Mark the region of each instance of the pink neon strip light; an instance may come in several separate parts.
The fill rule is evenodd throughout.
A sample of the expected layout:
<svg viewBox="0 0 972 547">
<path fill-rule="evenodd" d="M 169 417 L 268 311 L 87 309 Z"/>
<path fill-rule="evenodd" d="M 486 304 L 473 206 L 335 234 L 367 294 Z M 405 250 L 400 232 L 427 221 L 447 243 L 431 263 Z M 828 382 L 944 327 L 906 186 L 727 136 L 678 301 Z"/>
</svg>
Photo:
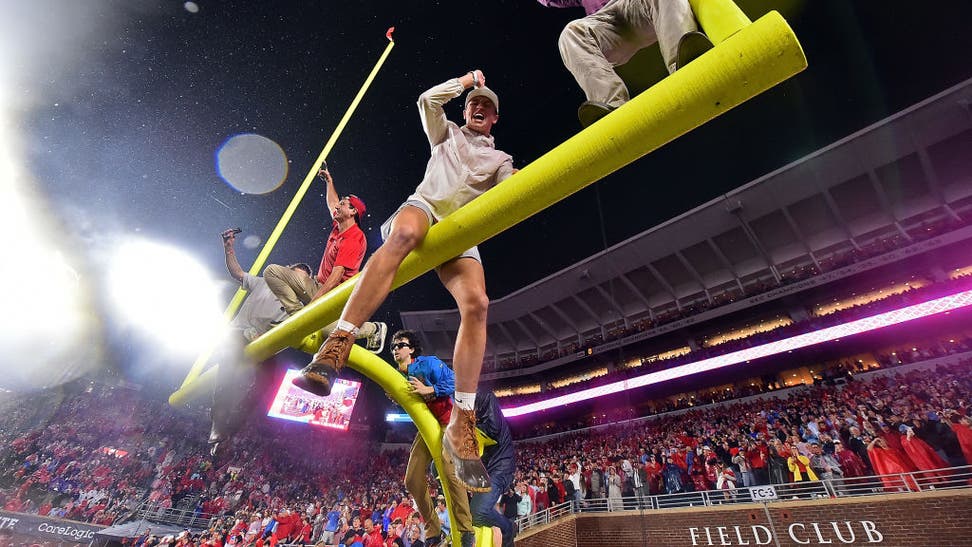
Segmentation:
<svg viewBox="0 0 972 547">
<path fill-rule="evenodd" d="M 754 347 L 730 353 L 608 384 L 516 407 L 504 408 L 503 412 L 506 417 L 515 417 L 645 386 L 700 373 L 829 341 L 961 308 L 972 305 L 972 290 L 969 290 L 910 306 Z"/>
</svg>

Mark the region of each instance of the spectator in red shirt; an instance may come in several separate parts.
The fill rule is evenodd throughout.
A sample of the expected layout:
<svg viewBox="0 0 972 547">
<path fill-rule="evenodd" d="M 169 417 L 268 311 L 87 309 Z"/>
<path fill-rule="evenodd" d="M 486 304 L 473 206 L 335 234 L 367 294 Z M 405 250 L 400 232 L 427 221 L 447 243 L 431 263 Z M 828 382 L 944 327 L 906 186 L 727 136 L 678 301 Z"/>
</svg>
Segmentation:
<svg viewBox="0 0 972 547">
<path fill-rule="evenodd" d="M 380 523 L 375 523 L 369 518 L 365 520 L 365 530 L 368 532 L 364 538 L 364 542 L 365 547 L 381 547 L 384 543 L 385 539 L 382 534 L 381 525 Z"/>
<path fill-rule="evenodd" d="M 405 523 L 415 509 L 409 500 L 402 500 L 396 507 L 392 513 L 391 518 L 393 521 L 397 519 Z"/>
<path fill-rule="evenodd" d="M 767 484 L 769 480 L 767 469 L 769 450 L 760 433 L 760 439 L 752 443 L 747 443 L 746 453 L 745 455 L 752 470 L 754 484 L 759 485 Z"/>
<path fill-rule="evenodd" d="M 300 530 L 297 534 L 297 542 L 304 545 L 309 544 L 312 535 L 313 527 L 309 520 L 303 520 L 302 518 L 301 523 Z"/>
<path fill-rule="evenodd" d="M 278 525 L 277 524 L 276 534 L 279 539 L 286 540 L 296 533 L 295 527 L 300 523 L 300 517 L 289 509 L 285 508 L 280 511 L 276 517 Z"/>
<path fill-rule="evenodd" d="M 314 300 L 326 294 L 346 280 L 358 273 L 367 249 L 367 239 L 360 227 L 360 222 L 366 211 L 365 203 L 352 193 L 344 197 L 339 197 L 328 169 L 325 163 L 318 174 L 326 181 L 326 200 L 332 220 L 332 228 L 316 276 L 291 267 L 275 264 L 268 265 L 264 271 L 264 279 L 287 313 L 292 315 Z M 358 329 L 357 338 L 365 339 L 368 349 L 377 353 L 381 351 L 387 329 L 383 323 L 366 322 Z M 335 328 L 334 323 L 321 330 L 326 337 Z"/>
</svg>

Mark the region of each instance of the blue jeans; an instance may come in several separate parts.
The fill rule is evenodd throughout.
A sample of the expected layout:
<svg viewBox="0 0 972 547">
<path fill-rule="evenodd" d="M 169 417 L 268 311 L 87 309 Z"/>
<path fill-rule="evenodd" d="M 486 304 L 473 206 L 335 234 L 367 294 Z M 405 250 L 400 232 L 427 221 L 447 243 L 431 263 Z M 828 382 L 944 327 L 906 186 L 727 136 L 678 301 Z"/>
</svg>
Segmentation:
<svg viewBox="0 0 972 547">
<path fill-rule="evenodd" d="M 512 473 L 495 472 L 490 469 L 490 491 L 486 493 L 472 493 L 470 507 L 474 526 L 495 526 L 501 530 L 503 547 L 512 547 L 514 534 L 513 523 L 503 515 L 496 510 L 496 504 L 502 495 L 510 487 L 512 480 Z"/>
</svg>

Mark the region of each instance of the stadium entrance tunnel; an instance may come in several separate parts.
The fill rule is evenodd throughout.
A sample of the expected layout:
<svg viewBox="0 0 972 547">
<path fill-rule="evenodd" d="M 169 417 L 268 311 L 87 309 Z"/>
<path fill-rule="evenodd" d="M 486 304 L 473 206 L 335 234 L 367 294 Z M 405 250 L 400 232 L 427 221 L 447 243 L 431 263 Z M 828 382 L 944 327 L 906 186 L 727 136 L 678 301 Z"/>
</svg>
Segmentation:
<svg viewBox="0 0 972 547">
<path fill-rule="evenodd" d="M 972 521 L 966 517 L 972 513 L 972 490 L 960 490 L 871 496 L 843 499 L 826 499 L 776 502 L 765 505 L 759 504 L 614 512 L 608 513 L 578 513 L 525 532 L 516 538 L 516 547 L 538 547 L 594 545 L 691 547 L 758 545 L 793 547 L 811 545 L 874 545 L 891 546 L 972 545 Z"/>
</svg>

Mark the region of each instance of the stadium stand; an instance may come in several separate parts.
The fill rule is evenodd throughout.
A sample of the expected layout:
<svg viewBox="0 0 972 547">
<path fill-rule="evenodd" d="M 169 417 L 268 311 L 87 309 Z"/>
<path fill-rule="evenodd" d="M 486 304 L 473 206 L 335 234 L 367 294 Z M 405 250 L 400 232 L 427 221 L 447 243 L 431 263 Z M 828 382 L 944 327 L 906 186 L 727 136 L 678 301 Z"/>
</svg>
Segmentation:
<svg viewBox="0 0 972 547">
<path fill-rule="evenodd" d="M 304 427 L 262 419 L 251 422 L 225 459 L 213 464 L 206 456 L 205 421 L 178 412 L 135 391 L 107 386 L 91 386 L 85 390 L 58 398 L 26 397 L 4 404 L 12 426 L 4 430 L 1 478 L 4 511 L 72 519 L 106 526 L 134 515 L 156 517 L 150 510 L 181 508 L 197 519 L 198 540 L 226 539 L 233 531 L 244 540 L 253 539 L 275 521 L 279 537 L 311 542 L 321 536 L 329 513 L 336 508 L 338 526 L 347 531 L 356 517 L 378 523 L 385 532 L 395 519 L 414 512 L 401 484 L 406 451 L 381 449 L 362 440 L 327 432 L 308 435 Z M 871 438 L 885 439 L 910 472 L 934 472 L 917 478 L 918 483 L 945 482 L 962 475 L 971 447 L 967 401 L 972 400 L 972 347 L 968 338 L 948 349 L 943 343 L 882 355 L 876 370 L 852 375 L 853 382 L 836 382 L 850 373 L 838 365 L 828 381 L 758 395 L 701 404 L 703 394 L 696 395 L 691 407 L 655 414 L 649 418 L 519 441 L 517 481 L 531 504 L 521 525 L 528 528 L 534 517 L 576 495 L 577 510 L 624 510 L 651 496 L 730 489 L 718 476 L 729 468 L 742 486 L 792 483 L 796 472 L 784 466 L 793 449 L 812 458 L 815 442 L 840 462 L 842 480 L 835 486 L 788 490 L 790 496 L 838 495 L 852 478 L 883 474 L 872 462 Z M 920 460 L 901 445 L 908 436 L 902 425 L 911 427 L 936 456 Z M 908 489 L 905 483 L 894 481 L 866 487 L 884 492 Z M 732 502 L 743 502 L 748 493 L 732 490 Z M 932 460 L 951 470 L 928 467 Z M 958 359 L 942 366 L 941 358 Z"/>
<path fill-rule="evenodd" d="M 506 408 L 776 340 L 972 288 L 972 268 L 964 252 L 972 236 L 971 120 L 953 117 L 955 103 L 972 93 L 967 82 L 634 238 L 492 303 L 486 380 L 501 394 Z M 517 445 L 516 485 L 500 499 L 504 512 L 519 523 L 522 545 L 554 545 L 560 522 L 570 522 L 574 544 L 591 544 L 594 533 L 606 544 L 636 544 L 652 526 L 687 527 L 677 544 L 743 544 L 743 529 L 736 525 L 737 543 L 712 543 L 723 534 L 684 510 L 676 525 L 668 522 L 668 507 L 695 507 L 711 521 L 710 507 L 750 504 L 766 493 L 795 504 L 772 510 L 776 521 L 845 499 L 880 496 L 880 504 L 921 507 L 969 507 L 972 454 L 972 337 L 967 309 L 908 323 L 823 348 L 806 348 L 720 374 L 713 373 L 512 419 Z M 174 409 L 148 390 L 102 377 L 88 378 L 43 393 L 0 393 L 0 522 L 75 530 L 80 543 L 113 528 L 128 546 L 189 545 L 347 544 L 387 545 L 421 525 L 403 483 L 408 445 L 376 442 L 368 431 L 332 432 L 269 419 L 256 411 L 218 459 L 207 455 L 208 417 L 203 410 Z M 457 319 L 454 309 L 402 313 L 403 326 L 419 332 L 430 352 L 449 359 Z M 887 520 L 861 518 L 827 533 L 875 539 Z M 763 545 L 766 518 L 749 505 L 749 543 Z M 388 441 L 415 436 L 409 425 L 388 426 Z M 796 521 L 787 529 L 796 544 L 811 525 Z M 841 505 L 812 514 L 836 522 Z M 597 513 L 604 517 L 596 527 L 580 517 Z M 631 519 L 653 510 L 653 523 Z M 903 130 L 912 136 L 905 142 L 892 137 Z"/>
</svg>

